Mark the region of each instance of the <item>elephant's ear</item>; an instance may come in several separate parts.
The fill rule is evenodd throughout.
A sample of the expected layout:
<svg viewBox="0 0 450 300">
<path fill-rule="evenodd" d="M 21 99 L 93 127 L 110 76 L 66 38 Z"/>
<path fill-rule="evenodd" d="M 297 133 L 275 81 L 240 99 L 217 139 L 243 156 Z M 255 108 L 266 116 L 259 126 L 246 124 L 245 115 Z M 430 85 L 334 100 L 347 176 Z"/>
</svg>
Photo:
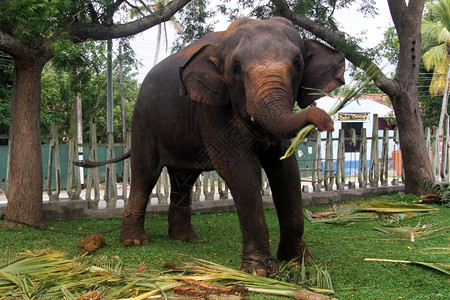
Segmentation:
<svg viewBox="0 0 450 300">
<path fill-rule="evenodd" d="M 322 97 L 324 93 L 328 93 L 345 83 L 344 79 L 345 61 L 344 54 L 341 52 L 330 48 L 314 40 L 305 40 L 305 50 L 304 59 L 305 67 L 297 98 L 297 102 L 302 109 L 306 107 L 317 99 Z"/>
<path fill-rule="evenodd" d="M 193 100 L 203 103 L 218 106 L 226 105 L 229 101 L 228 93 L 222 76 L 216 65 L 215 51 L 216 47 L 210 43 L 206 45 L 196 45 L 186 49 L 190 52 L 190 56 L 186 63 L 180 67 L 180 78 L 181 82 L 180 87 L 180 94 L 187 95 Z"/>
</svg>

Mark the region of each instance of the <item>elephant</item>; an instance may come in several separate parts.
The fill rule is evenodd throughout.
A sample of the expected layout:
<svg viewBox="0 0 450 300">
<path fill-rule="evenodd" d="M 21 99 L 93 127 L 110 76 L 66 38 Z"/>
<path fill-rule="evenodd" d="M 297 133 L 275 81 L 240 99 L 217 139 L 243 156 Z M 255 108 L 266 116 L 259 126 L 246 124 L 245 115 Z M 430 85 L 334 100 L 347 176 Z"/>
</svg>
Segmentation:
<svg viewBox="0 0 450 300">
<path fill-rule="evenodd" d="M 230 189 L 241 227 L 243 246 L 240 269 L 246 272 L 254 272 L 263 277 L 277 272 L 277 266 L 269 248 L 269 236 L 260 192 L 262 168 L 267 174 L 280 227 L 280 239 L 276 256 L 281 261 L 311 259 L 311 254 L 303 240 L 304 223 L 299 172 L 295 157 L 279 160 L 298 131 L 309 124 L 314 124 L 319 131 L 333 131 L 333 121 L 326 112 L 309 104 L 343 84 L 345 61 L 342 53 L 314 40 L 304 40 L 289 20 L 280 16 L 264 20 L 256 20 L 248 18 L 237 19 L 224 31 L 210 33 L 159 63 L 148 73 L 143 82 L 135 105 L 132 122 L 131 165 L 132 178 L 130 194 L 124 210 L 120 240 L 142 245 L 150 241 L 144 229 L 145 214 L 150 195 L 163 167 L 167 167 L 171 186 L 168 218 L 170 239 L 193 242 L 198 238 L 191 224 L 191 190 L 202 171 L 216 170 Z M 304 110 L 299 113 L 293 112 L 295 102 Z"/>
</svg>

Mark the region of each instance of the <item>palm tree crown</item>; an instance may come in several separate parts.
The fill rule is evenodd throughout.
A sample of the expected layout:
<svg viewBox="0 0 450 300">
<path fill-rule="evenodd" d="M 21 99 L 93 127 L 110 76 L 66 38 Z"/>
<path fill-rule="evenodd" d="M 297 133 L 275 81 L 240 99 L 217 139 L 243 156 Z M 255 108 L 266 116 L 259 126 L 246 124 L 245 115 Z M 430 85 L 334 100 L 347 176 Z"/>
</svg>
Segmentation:
<svg viewBox="0 0 450 300">
<path fill-rule="evenodd" d="M 448 66 L 450 63 L 449 51 L 450 45 L 450 0 L 439 0 L 431 2 L 427 7 L 428 11 L 422 23 L 421 31 L 422 35 L 423 62 L 428 71 L 434 68 L 433 77 L 429 88 L 430 94 L 435 95 L 443 94 L 445 89 Z"/>
</svg>

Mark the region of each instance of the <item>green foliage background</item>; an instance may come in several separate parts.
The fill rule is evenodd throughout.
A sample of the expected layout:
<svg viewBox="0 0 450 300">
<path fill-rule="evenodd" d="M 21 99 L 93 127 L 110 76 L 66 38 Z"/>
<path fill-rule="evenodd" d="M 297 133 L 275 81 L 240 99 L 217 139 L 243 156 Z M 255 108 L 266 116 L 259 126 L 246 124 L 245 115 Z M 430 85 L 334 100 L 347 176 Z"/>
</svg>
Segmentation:
<svg viewBox="0 0 450 300">
<path fill-rule="evenodd" d="M 56 122 L 61 133 L 69 133 L 71 112 L 76 94 L 80 93 L 83 103 L 83 129 L 86 135 L 89 127 L 88 122 L 92 117 L 97 122 L 100 141 L 105 141 L 106 80 L 105 76 L 106 48 L 105 43 L 89 41 L 81 44 L 73 44 L 62 35 L 52 43 L 54 57 L 44 70 L 42 80 L 41 133 L 48 133 L 51 123 Z M 20 39 L 32 39 L 39 35 L 48 36 L 58 31 L 64 31 L 56 24 L 65 24 L 72 18 L 89 19 L 84 4 L 74 1 L 52 1 L 47 3 L 37 0 L 16 0 L 6 6 L 0 5 L 3 10 L 1 24 L 18 24 L 13 28 L 5 28 Z M 178 36 L 173 46 L 173 52 L 213 30 L 219 15 L 225 16 L 230 20 L 245 16 L 264 18 L 279 14 L 271 2 L 265 3 L 252 0 L 240 0 L 236 3 L 229 0 L 225 0 L 218 3 L 207 0 L 194 0 L 176 15 L 176 22 L 183 34 Z M 114 123 L 115 139 L 120 140 L 121 125 L 120 100 L 118 85 L 117 60 L 121 59 L 125 64 L 125 80 L 127 128 L 130 129 L 132 109 L 139 87 L 132 74 L 136 66 L 136 61 L 128 40 L 123 39 L 119 41 L 124 48 L 124 55 L 116 60 L 114 78 Z M 348 0 L 327 1 L 287 0 L 288 4 L 296 11 L 318 23 L 333 29 L 338 28 L 333 14 L 336 9 L 347 7 L 355 2 Z M 10 99 L 13 69 L 12 63 L 2 60 L 0 67 L 0 135 L 8 134 L 10 119 Z M 422 68 L 419 83 L 419 99 L 422 109 L 422 117 L 425 126 L 437 125 L 442 98 L 430 96 L 427 89 L 431 73 Z M 398 58 L 398 39 L 393 27 L 386 31 L 384 40 L 375 49 L 362 49 L 358 46 L 364 37 L 352 38 L 355 51 L 364 51 L 377 61 L 382 55 L 395 64 Z M 357 3 L 359 12 L 369 17 L 377 14 L 376 2 L 369 0 Z M 367 89 L 366 93 L 380 93 L 374 85 Z M 109 1 L 95 1 L 99 5 L 107 8 Z M 425 13 L 423 17 L 433 21 L 435 16 Z M 302 35 L 307 38 L 311 38 L 310 34 L 299 28 Z M 4 55 L 0 53 L 0 59 Z"/>
<path fill-rule="evenodd" d="M 74 107 L 76 94 L 80 93 L 82 101 L 84 141 L 89 140 L 89 124 L 92 117 L 96 123 L 98 131 L 98 138 L 100 142 L 106 141 L 106 49 L 104 43 L 87 42 L 81 45 L 76 45 L 62 40 L 55 44 L 55 50 L 56 56 L 45 66 L 42 75 L 41 110 L 41 134 L 49 134 L 51 123 L 56 122 L 60 134 L 70 134 L 70 122 Z M 121 130 L 121 121 L 118 59 L 122 59 L 124 63 L 124 81 L 126 120 L 127 131 L 131 131 L 131 121 L 133 108 L 137 97 L 140 85 L 135 78 L 135 68 L 137 63 L 128 42 L 123 57 L 116 57 L 113 66 L 113 76 L 114 126 L 115 140 L 122 141 Z M 8 135 L 11 117 L 10 108 L 10 101 L 12 85 L 12 79 L 14 71 L 12 62 L 3 61 L 0 70 L 0 135 Z M 7 140 L 0 140 L 0 144 L 6 144 Z"/>
</svg>

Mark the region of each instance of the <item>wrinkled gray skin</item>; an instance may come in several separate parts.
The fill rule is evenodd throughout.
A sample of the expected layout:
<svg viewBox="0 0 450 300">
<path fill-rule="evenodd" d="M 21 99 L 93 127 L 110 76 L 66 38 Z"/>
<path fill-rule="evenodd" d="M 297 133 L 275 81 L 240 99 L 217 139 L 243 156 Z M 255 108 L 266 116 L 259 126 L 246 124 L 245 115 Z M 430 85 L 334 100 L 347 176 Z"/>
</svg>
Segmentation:
<svg viewBox="0 0 450 300">
<path fill-rule="evenodd" d="M 260 191 L 262 166 L 267 174 L 278 216 L 281 234 L 277 256 L 279 260 L 301 259 L 304 254 L 307 261 L 312 257 L 302 238 L 304 227 L 299 174 L 295 157 L 280 160 L 295 134 L 307 124 L 313 124 L 321 131 L 333 131 L 333 120 L 322 110 L 313 106 L 298 114 L 293 114 L 294 100 L 304 109 L 318 97 L 308 93 L 318 91 L 329 92 L 343 84 L 344 55 L 313 40 L 303 40 L 289 21 L 279 17 L 263 21 L 240 19 L 232 23 L 226 31 L 211 33 L 163 61 L 150 71 L 143 83 L 136 103 L 133 117 L 131 158 L 132 178 L 131 191 L 123 219 L 121 238 L 124 242 L 139 244 L 150 242 L 144 230 L 144 216 L 150 194 L 163 167 L 167 166 L 171 183 L 169 217 L 169 236 L 173 239 L 187 241 L 197 240 L 197 236 L 191 225 L 191 190 L 201 171 L 215 170 L 224 179 L 232 194 L 241 226 L 243 244 L 241 269 L 247 272 L 255 270 L 257 274 L 265 276 L 276 271 L 276 265 L 271 257 L 267 224 L 265 219 Z"/>
</svg>

